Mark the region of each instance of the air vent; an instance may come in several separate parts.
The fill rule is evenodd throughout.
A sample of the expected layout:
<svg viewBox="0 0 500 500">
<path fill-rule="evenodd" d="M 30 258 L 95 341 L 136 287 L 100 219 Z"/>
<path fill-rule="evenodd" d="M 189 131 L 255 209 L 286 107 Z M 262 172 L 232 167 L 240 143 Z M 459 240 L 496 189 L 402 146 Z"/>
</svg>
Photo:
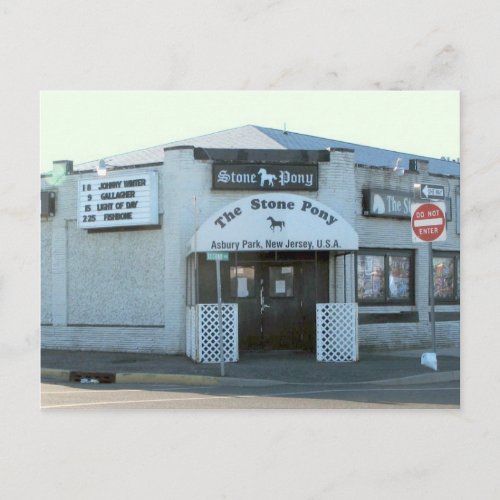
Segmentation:
<svg viewBox="0 0 500 500">
<path fill-rule="evenodd" d="M 410 159 L 409 162 L 409 171 L 412 172 L 418 172 L 418 160 L 414 159 Z"/>
</svg>

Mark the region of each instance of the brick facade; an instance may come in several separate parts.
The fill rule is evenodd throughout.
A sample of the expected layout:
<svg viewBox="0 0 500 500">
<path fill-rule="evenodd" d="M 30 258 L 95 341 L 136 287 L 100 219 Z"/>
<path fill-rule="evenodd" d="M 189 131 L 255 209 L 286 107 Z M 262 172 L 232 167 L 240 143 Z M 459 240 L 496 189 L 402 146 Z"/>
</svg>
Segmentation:
<svg viewBox="0 0 500 500">
<path fill-rule="evenodd" d="M 212 176 L 210 160 L 195 160 L 192 147 L 166 148 L 163 165 L 134 168 L 133 173 L 139 173 L 154 169 L 159 172 L 159 209 L 161 229 L 91 233 L 77 227 L 77 179 L 95 178 L 96 172 L 79 172 L 64 176 L 57 186 L 49 184 L 50 177 L 42 177 L 42 190 L 54 190 L 57 195 L 56 216 L 42 217 L 41 258 L 42 280 L 42 347 L 50 348 L 175 353 L 186 353 L 186 247 L 197 226 L 223 207 L 248 195 L 247 191 L 215 191 L 211 189 Z M 295 193 L 321 202 L 341 215 L 359 234 L 359 249 L 409 249 L 415 251 L 415 305 L 401 306 L 360 306 L 360 313 L 418 313 L 419 322 L 360 324 L 360 349 L 391 349 L 405 347 L 428 347 L 430 342 L 428 315 L 428 257 L 427 244 L 412 244 L 409 220 L 387 219 L 363 216 L 362 208 L 362 189 L 373 188 L 412 192 L 414 182 L 426 182 L 445 185 L 451 196 L 453 220 L 448 223 L 448 240 L 434 245 L 435 249 L 459 251 L 459 237 L 456 230 L 456 204 L 454 194 L 459 187 L 459 179 L 454 177 L 438 177 L 428 174 L 425 162 L 419 162 L 420 172 L 398 176 L 389 168 L 373 168 L 355 165 L 355 152 L 350 150 L 331 150 L 329 162 L 319 163 L 319 191 L 309 193 Z M 355 256 L 330 252 L 330 301 L 352 302 L 356 301 L 355 280 Z M 457 345 L 459 340 L 459 321 L 442 321 L 437 324 L 438 345 Z M 459 313 L 459 305 L 439 305 L 435 311 Z"/>
</svg>

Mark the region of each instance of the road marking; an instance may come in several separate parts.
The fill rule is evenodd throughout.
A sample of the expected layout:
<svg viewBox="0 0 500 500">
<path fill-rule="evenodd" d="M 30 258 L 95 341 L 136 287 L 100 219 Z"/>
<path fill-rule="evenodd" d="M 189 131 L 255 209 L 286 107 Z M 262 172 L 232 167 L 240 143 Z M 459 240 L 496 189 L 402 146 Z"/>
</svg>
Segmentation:
<svg viewBox="0 0 500 500">
<path fill-rule="evenodd" d="M 161 386 L 161 388 L 153 387 L 144 388 L 136 389 L 123 389 L 119 388 L 113 389 L 100 389 L 98 386 L 93 389 L 76 388 L 72 390 L 50 391 L 44 391 L 42 387 L 41 394 L 43 395 L 66 394 L 78 394 L 92 392 L 114 392 L 112 393 L 121 392 L 139 392 L 147 390 L 152 391 L 158 392 L 167 390 L 171 390 L 186 389 L 187 387 L 190 389 L 198 389 L 207 388 L 207 386 L 185 386 Z"/>
<path fill-rule="evenodd" d="M 413 391 L 439 391 L 460 390 L 460 388 L 449 387 L 451 388 L 380 388 L 334 389 L 336 388 L 311 391 L 269 393 L 265 394 L 238 395 L 194 397 L 178 398 L 147 399 L 137 400 L 107 401 L 99 402 L 77 403 L 58 405 L 42 406 L 41 409 L 90 406 L 120 404 L 133 404 L 153 402 L 165 402 L 188 401 L 220 399 L 242 399 L 247 398 L 270 397 L 315 394 L 333 392 L 377 392 L 402 391 L 406 392 Z"/>
<path fill-rule="evenodd" d="M 369 392 L 392 391 L 428 391 L 451 390 L 458 390 L 461 388 L 355 388 L 351 389 L 347 388 L 345 389 L 328 389 L 312 391 L 296 392 L 287 392 L 264 395 L 262 395 L 267 397 L 275 395 L 279 396 L 296 394 L 297 395 L 311 394 L 331 392 Z"/>
<path fill-rule="evenodd" d="M 81 390 L 76 389 L 71 391 L 53 391 L 47 392 L 42 389 L 41 394 L 43 395 L 66 394 L 78 394 L 92 392 L 98 392 L 102 393 L 107 392 L 130 392 L 141 391 L 141 389 L 134 389 L 126 390 L 122 389 L 118 390 L 119 389 L 112 390 L 98 389 L 94 390 L 86 389 L 79 389 Z"/>
<path fill-rule="evenodd" d="M 58 408 L 71 407 L 75 407 L 101 405 L 124 404 L 135 404 L 139 403 L 160 402 L 188 401 L 198 400 L 213 399 L 230 399 L 235 397 L 233 396 L 213 396 L 209 397 L 181 398 L 144 399 L 140 400 L 107 401 L 101 402 L 78 403 L 46 406 L 42 405 L 42 409 Z"/>
</svg>

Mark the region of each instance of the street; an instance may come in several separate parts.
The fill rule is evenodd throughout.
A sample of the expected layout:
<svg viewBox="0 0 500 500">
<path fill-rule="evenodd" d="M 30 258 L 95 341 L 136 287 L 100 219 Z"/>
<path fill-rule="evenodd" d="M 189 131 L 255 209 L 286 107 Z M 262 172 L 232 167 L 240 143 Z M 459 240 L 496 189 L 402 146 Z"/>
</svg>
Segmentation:
<svg viewBox="0 0 500 500">
<path fill-rule="evenodd" d="M 286 384 L 263 387 L 200 386 L 125 384 L 95 384 L 62 383 L 46 380 L 41 383 L 41 408 L 46 409 L 106 409 L 110 408 L 139 409 L 324 409 L 374 409 L 378 408 L 391 409 L 395 408 L 410 409 L 426 408 L 439 409 L 458 409 L 460 404 L 460 391 L 459 382 L 454 382 L 412 385 L 351 384 L 337 385 L 313 384 Z"/>
</svg>

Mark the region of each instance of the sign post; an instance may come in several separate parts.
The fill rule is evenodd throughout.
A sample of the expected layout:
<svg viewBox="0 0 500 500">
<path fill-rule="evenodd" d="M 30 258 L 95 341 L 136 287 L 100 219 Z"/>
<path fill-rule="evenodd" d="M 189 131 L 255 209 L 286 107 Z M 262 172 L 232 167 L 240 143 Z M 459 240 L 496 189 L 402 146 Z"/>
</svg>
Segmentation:
<svg viewBox="0 0 500 500">
<path fill-rule="evenodd" d="M 218 301 L 218 322 L 219 344 L 220 365 L 221 371 L 221 377 L 224 377 L 224 343 L 222 321 L 222 299 L 221 288 L 220 265 L 220 260 L 229 261 L 229 256 L 228 252 L 207 252 L 207 260 L 215 260 L 216 266 L 217 299 Z"/>
<path fill-rule="evenodd" d="M 429 242 L 428 246 L 429 272 L 429 290 L 430 308 L 431 308 L 430 312 L 431 328 L 432 338 L 433 352 L 436 353 L 436 345 L 435 322 L 435 308 L 434 285 L 433 260 L 432 242 Z"/>
<path fill-rule="evenodd" d="M 416 203 L 412 204 L 412 215 L 411 220 L 412 236 L 413 242 L 428 242 L 429 278 L 429 289 L 430 315 L 432 342 L 433 353 L 423 353 L 421 363 L 437 370 L 435 322 L 434 278 L 433 267 L 432 242 L 446 240 L 446 213 L 445 204 L 441 202 L 427 203 Z"/>
</svg>

